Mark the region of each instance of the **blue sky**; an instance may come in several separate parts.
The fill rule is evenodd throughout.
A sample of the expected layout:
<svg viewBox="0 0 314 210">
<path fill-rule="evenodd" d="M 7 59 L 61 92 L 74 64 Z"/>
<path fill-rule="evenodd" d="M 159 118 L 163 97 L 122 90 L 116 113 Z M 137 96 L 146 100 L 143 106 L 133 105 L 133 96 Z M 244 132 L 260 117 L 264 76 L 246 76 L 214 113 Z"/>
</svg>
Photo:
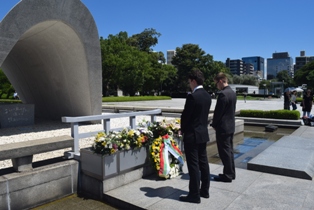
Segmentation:
<svg viewBox="0 0 314 210">
<path fill-rule="evenodd" d="M 288 52 L 295 62 L 295 57 L 300 55 L 300 51 L 305 50 L 307 56 L 314 56 L 314 0 L 308 0 L 291 1 L 283 0 L 266 0 L 262 1 L 252 0 L 214 0 L 210 1 L 202 0 L 161 0 L 157 1 L 141 0 L 82 0 L 92 14 L 96 22 L 100 36 L 106 38 L 110 34 L 116 34 L 122 31 L 128 32 L 129 36 L 141 32 L 146 28 L 153 28 L 163 35 L 159 38 L 159 42 L 154 48 L 155 51 L 162 51 L 165 55 L 167 50 L 174 49 L 188 43 L 197 44 L 207 53 L 213 55 L 214 60 L 225 62 L 228 57 L 232 59 L 239 59 L 250 56 L 260 56 L 266 59 L 272 57 L 272 53 L 277 52 Z M 0 21 L 18 1 L 18 0 L 0 0 Z"/>
</svg>

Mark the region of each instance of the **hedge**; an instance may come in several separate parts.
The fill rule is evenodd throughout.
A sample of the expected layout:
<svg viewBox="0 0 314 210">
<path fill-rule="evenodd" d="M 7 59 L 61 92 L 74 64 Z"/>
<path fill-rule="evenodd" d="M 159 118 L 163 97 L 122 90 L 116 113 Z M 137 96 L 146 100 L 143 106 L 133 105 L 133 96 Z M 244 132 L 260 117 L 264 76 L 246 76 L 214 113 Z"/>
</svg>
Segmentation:
<svg viewBox="0 0 314 210">
<path fill-rule="evenodd" d="M 300 119 L 300 112 L 296 110 L 270 110 L 266 111 L 260 110 L 240 110 L 240 116 L 243 117 L 247 117 L 264 118 L 283 119 L 297 120 Z"/>
</svg>

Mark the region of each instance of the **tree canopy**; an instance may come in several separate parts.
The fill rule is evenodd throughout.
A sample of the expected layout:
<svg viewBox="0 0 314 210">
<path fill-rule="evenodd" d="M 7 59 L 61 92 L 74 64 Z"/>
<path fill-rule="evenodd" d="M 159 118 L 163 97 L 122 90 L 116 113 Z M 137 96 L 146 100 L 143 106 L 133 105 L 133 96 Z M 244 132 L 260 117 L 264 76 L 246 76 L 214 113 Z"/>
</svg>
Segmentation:
<svg viewBox="0 0 314 210">
<path fill-rule="evenodd" d="M 139 34 L 132 35 L 130 38 L 129 36 L 128 43 L 131 47 L 132 46 L 136 47 L 139 51 L 150 52 L 152 51 L 152 47 L 154 47 L 157 43 L 158 45 L 158 38 L 162 35 L 155 30 L 156 29 L 150 28 L 145 30 Z"/>
<path fill-rule="evenodd" d="M 297 85 L 301 86 L 303 84 L 307 84 L 307 87 L 312 88 L 314 88 L 314 61 L 311 62 L 305 65 L 295 73 L 294 80 L 296 84 Z"/>
<path fill-rule="evenodd" d="M 291 87 L 295 86 L 295 84 L 293 80 L 289 74 L 290 73 L 286 70 L 284 70 L 279 72 L 278 72 L 276 77 L 279 82 L 284 81 L 284 87 Z"/>
<path fill-rule="evenodd" d="M 9 98 L 11 96 L 14 91 L 14 88 L 13 87 L 4 73 L 0 67 L 0 100 L 5 93 L 7 95 L 4 97 Z"/>
<path fill-rule="evenodd" d="M 165 58 L 163 52 L 153 52 L 150 48 L 158 43 L 157 37 L 161 35 L 153 29 L 146 29 L 141 33 L 128 37 L 127 32 L 121 32 L 116 35 L 109 35 L 107 39 L 100 38 L 102 56 L 103 86 L 103 92 L 106 96 L 110 89 L 120 88 L 125 93 L 131 95 L 135 95 L 136 92 L 148 93 L 152 90 L 160 90 L 163 82 L 171 75 L 176 73 L 176 69 L 171 66 L 164 66 Z"/>
<path fill-rule="evenodd" d="M 178 70 L 177 74 L 177 78 L 176 87 L 177 91 L 187 90 L 189 88 L 187 84 L 187 77 L 191 70 L 195 69 L 199 69 L 203 72 L 205 79 L 204 83 L 204 87 L 208 90 L 208 89 L 215 88 L 213 79 L 218 72 L 222 72 L 229 73 L 229 71 L 222 62 L 218 62 L 213 60 L 213 56 L 204 52 L 197 44 L 184 44 L 181 48 L 179 47 L 176 48 L 176 55 L 172 59 L 172 63 Z"/>
<path fill-rule="evenodd" d="M 258 86 L 258 81 L 256 77 L 252 75 L 244 75 L 238 76 L 240 75 L 234 75 L 233 78 L 233 84 L 240 84 L 249 85 Z"/>
</svg>

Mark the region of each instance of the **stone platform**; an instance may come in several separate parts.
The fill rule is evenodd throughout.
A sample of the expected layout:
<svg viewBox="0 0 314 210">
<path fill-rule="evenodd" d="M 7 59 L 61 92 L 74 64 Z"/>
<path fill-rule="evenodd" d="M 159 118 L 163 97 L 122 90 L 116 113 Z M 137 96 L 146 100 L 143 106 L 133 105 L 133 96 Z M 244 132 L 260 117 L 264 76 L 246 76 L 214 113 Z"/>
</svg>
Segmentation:
<svg viewBox="0 0 314 210">
<path fill-rule="evenodd" d="M 248 162 L 247 167 L 250 170 L 258 171 L 263 172 L 281 175 L 299 178 L 312 180 L 314 173 L 314 141 L 313 137 L 314 133 L 314 127 L 302 126 L 289 136 L 285 136 L 273 144 L 250 161 Z"/>
</svg>

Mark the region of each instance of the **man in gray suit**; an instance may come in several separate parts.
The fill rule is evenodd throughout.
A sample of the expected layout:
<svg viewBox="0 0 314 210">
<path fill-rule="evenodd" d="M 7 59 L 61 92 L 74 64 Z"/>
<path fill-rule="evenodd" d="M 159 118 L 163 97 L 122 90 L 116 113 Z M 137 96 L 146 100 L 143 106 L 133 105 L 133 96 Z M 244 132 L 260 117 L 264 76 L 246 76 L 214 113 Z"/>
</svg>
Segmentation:
<svg viewBox="0 0 314 210">
<path fill-rule="evenodd" d="M 181 130 L 183 134 L 184 149 L 190 178 L 189 185 L 189 192 L 187 196 L 181 196 L 180 200 L 185 202 L 200 203 L 200 197 L 209 198 L 209 188 L 210 182 L 209 175 L 209 165 L 207 157 L 206 146 L 209 140 L 208 127 L 208 116 L 211 104 L 211 96 L 203 87 L 204 78 L 203 73 L 199 70 L 193 70 L 188 79 L 190 87 L 193 92 L 187 96 L 183 112 L 181 116 Z M 199 173 L 199 172 L 201 172 L 201 177 Z"/>
<path fill-rule="evenodd" d="M 214 79 L 217 87 L 220 90 L 218 96 L 213 118 L 212 126 L 216 132 L 216 141 L 219 155 L 222 161 L 224 167 L 223 170 L 223 174 L 220 174 L 216 177 L 213 179 L 217 181 L 228 182 L 232 182 L 235 178 L 235 167 L 234 163 L 233 142 L 233 137 L 235 130 L 235 116 L 236 102 L 237 100 L 235 92 L 228 86 L 228 81 L 227 76 L 223 73 L 218 73 Z"/>
</svg>

